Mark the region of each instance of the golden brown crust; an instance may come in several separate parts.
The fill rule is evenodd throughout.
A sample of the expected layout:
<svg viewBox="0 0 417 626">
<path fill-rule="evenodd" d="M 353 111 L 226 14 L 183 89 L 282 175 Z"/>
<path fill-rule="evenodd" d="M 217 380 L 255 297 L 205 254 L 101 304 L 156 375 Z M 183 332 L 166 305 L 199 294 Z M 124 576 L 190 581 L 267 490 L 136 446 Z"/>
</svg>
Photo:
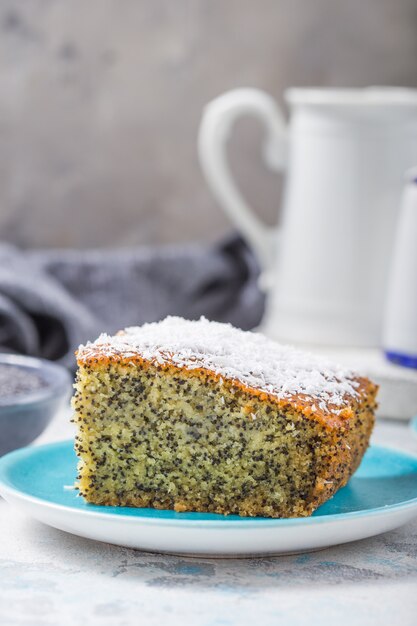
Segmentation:
<svg viewBox="0 0 417 626">
<path fill-rule="evenodd" d="M 369 444 L 370 437 L 374 426 L 375 418 L 374 412 L 376 407 L 375 395 L 369 395 L 364 407 L 355 411 L 350 420 L 345 423 L 343 427 L 332 431 L 330 441 L 331 459 L 329 465 L 324 465 L 322 472 L 318 473 L 316 484 L 310 497 L 311 506 L 313 511 L 335 494 L 337 490 L 346 485 L 358 467 Z"/>
<path fill-rule="evenodd" d="M 281 409 L 291 407 L 301 412 L 306 417 L 317 421 L 328 428 L 339 427 L 353 418 L 355 411 L 365 397 L 375 404 L 375 398 L 378 390 L 378 386 L 365 377 L 358 376 L 353 379 L 358 383 L 357 390 L 357 398 L 346 398 L 346 407 L 333 406 L 328 404 L 325 411 L 310 397 L 300 394 L 292 395 L 287 398 L 279 398 L 273 394 L 257 388 L 248 387 L 238 379 L 230 379 L 231 384 L 240 390 L 246 391 L 260 398 L 274 403 Z M 220 375 L 203 367 L 189 369 L 169 363 L 155 363 L 154 361 L 145 359 L 141 355 L 127 356 L 114 354 L 110 356 L 101 349 L 100 345 L 89 348 L 94 350 L 94 355 L 90 356 L 80 355 L 76 352 L 78 367 L 83 365 L 91 367 L 116 363 L 123 365 L 134 365 L 142 368 L 155 367 L 160 370 L 180 371 L 183 376 L 197 376 L 201 378 L 210 378 L 217 383 L 221 379 Z"/>
<path fill-rule="evenodd" d="M 237 511 L 232 511 L 227 507 L 218 505 L 209 508 L 191 500 L 189 501 L 182 499 L 176 500 L 173 498 L 162 501 L 159 492 L 153 492 L 144 497 L 139 497 L 133 494 L 124 498 L 120 498 L 113 496 L 99 497 L 95 494 L 86 498 L 90 503 L 99 505 L 110 506 L 125 506 L 139 508 L 152 508 L 162 510 L 173 510 L 180 513 L 185 512 L 215 513 L 224 515 L 237 514 Z M 280 517 L 279 515 L 275 515 L 270 512 L 266 513 L 263 511 L 258 499 L 247 497 L 241 504 L 239 508 L 238 515 L 245 517 Z M 317 507 L 312 504 L 308 508 L 300 506 L 293 514 L 292 517 L 306 517 L 312 514 Z"/>
</svg>

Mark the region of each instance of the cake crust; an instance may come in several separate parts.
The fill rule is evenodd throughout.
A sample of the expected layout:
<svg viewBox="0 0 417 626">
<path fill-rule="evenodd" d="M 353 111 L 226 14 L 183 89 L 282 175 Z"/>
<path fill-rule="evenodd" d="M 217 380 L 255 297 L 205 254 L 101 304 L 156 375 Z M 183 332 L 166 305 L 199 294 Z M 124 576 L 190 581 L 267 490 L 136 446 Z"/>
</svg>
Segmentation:
<svg viewBox="0 0 417 626">
<path fill-rule="evenodd" d="M 168 317 L 163 322 L 128 328 L 112 336 L 103 334 L 95 341 L 79 347 L 76 353 L 78 365 L 119 363 L 146 366 L 152 364 L 162 367 L 177 366 L 184 372 L 193 371 L 212 375 L 219 380 L 225 377 L 237 385 L 261 396 L 276 400 L 280 406 L 295 405 L 306 415 L 326 422 L 340 421 L 350 416 L 352 407 L 366 394 L 376 394 L 377 386 L 368 379 L 316 355 L 306 353 L 289 346 L 279 344 L 258 333 L 241 331 L 226 324 L 211 322 L 203 318 L 194 323 L 180 318 Z M 270 366 L 269 371 L 265 372 L 267 362 Z"/>
</svg>

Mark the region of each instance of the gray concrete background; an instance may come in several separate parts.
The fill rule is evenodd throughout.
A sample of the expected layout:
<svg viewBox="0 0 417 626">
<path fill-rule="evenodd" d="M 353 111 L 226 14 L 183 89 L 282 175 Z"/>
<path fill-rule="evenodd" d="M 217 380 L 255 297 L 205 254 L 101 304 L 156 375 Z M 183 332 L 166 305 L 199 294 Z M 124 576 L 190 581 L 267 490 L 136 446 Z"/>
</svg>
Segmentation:
<svg viewBox="0 0 417 626">
<path fill-rule="evenodd" d="M 266 89 L 279 99 L 285 86 L 292 85 L 364 86 L 370 84 L 417 85 L 417 0 L 350 0 L 342 3 L 331 0 L 142 0 L 0 0 L 0 238 L 25 246 L 110 246 L 216 238 L 227 231 L 229 223 L 212 199 L 198 167 L 195 143 L 202 105 L 225 90 L 240 86 L 254 86 Z M 279 207 L 280 179 L 264 170 L 260 162 L 261 129 L 253 123 L 242 122 L 232 143 L 233 165 L 248 196 L 268 222 L 272 223 Z"/>
</svg>

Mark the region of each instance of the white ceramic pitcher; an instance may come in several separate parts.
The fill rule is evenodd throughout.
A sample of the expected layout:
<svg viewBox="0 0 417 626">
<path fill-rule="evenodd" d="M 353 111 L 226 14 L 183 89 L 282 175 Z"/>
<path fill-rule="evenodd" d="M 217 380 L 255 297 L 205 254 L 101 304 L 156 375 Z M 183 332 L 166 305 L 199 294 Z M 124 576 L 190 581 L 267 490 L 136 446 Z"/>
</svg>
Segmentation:
<svg viewBox="0 0 417 626">
<path fill-rule="evenodd" d="M 251 89 L 241 89 L 229 92 L 209 103 L 204 112 L 199 135 L 199 154 L 202 167 L 213 193 L 258 255 L 263 271 L 263 283 L 270 290 L 263 330 L 268 334 L 286 341 L 328 345 L 379 346 L 387 278 L 397 214 L 399 208 L 404 170 L 417 163 L 417 90 L 394 88 L 374 88 L 350 90 L 296 88 L 285 92 L 292 116 L 288 127 L 274 99 L 262 91 Z M 287 172 L 281 227 L 272 229 L 263 224 L 252 211 L 234 183 L 225 154 L 226 143 L 234 121 L 244 114 L 258 117 L 266 125 L 265 158 L 269 167 Z"/>
</svg>

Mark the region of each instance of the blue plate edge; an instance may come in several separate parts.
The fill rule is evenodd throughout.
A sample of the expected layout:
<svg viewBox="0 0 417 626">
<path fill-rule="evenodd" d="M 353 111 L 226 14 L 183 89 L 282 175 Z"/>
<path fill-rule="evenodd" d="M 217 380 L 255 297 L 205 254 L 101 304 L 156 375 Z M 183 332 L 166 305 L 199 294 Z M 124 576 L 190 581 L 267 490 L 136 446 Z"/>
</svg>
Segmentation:
<svg viewBox="0 0 417 626">
<path fill-rule="evenodd" d="M 40 445 L 30 445 L 11 452 L 0 458 L 0 495 L 7 499 L 7 493 L 20 499 L 42 505 L 47 508 L 69 511 L 74 514 L 108 520 L 110 518 L 121 520 L 125 523 L 144 523 L 148 525 L 201 527 L 205 526 L 227 528 L 231 530 L 238 528 L 252 528 L 266 525 L 280 527 L 284 526 L 313 525 L 324 523 L 338 522 L 342 520 L 381 515 L 385 513 L 417 508 L 417 497 L 401 502 L 362 511 L 355 511 L 331 514 L 315 517 L 289 518 L 271 518 L 247 517 L 240 519 L 232 519 L 228 516 L 218 516 L 223 519 L 202 520 L 198 519 L 175 519 L 169 518 L 132 516 L 92 510 L 77 509 L 67 505 L 59 504 L 34 496 L 13 487 L 3 475 L 12 461 L 12 466 L 18 459 L 23 459 L 35 451 L 46 450 L 51 448 L 73 446 L 73 440 L 64 440 Z M 417 463 L 417 455 L 389 446 L 371 445 L 372 449 L 387 450 Z M 224 521 L 228 521 L 226 527 Z"/>
</svg>

